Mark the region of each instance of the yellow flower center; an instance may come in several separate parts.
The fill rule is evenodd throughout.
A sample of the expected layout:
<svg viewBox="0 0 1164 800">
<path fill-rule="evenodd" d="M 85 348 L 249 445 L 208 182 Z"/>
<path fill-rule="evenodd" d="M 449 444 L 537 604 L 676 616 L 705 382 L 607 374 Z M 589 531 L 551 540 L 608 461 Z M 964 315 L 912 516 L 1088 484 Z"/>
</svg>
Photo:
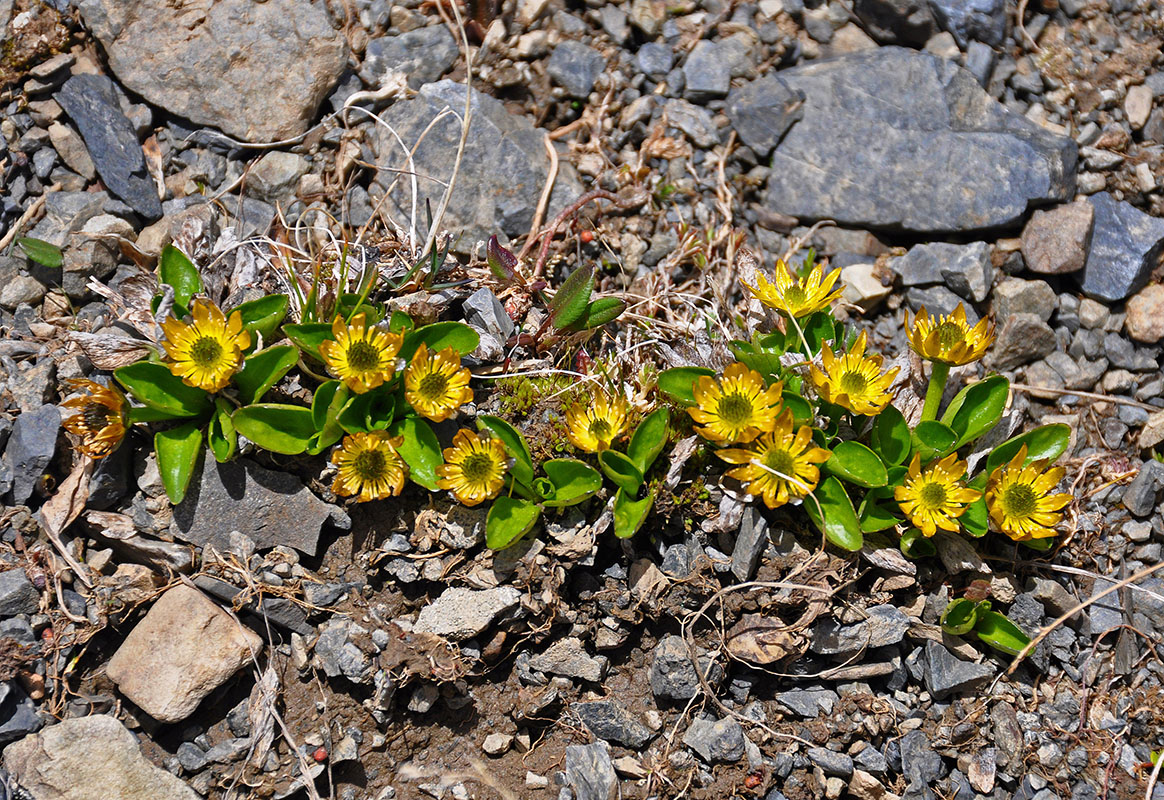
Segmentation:
<svg viewBox="0 0 1164 800">
<path fill-rule="evenodd" d="M 359 371 L 367 371 L 377 368 L 380 364 L 380 352 L 375 346 L 365 340 L 358 340 L 351 343 L 347 353 L 348 362 L 353 369 Z"/>
<path fill-rule="evenodd" d="M 608 421 L 601 419 L 591 420 L 591 422 L 588 429 L 591 435 L 597 439 L 604 440 L 610 438 L 612 432 L 612 428 Z"/>
<path fill-rule="evenodd" d="M 865 377 L 859 373 L 852 371 L 848 371 L 842 374 L 838 382 L 839 388 L 842 393 L 850 395 L 859 395 L 863 393 L 867 387 L 868 383 Z"/>
<path fill-rule="evenodd" d="M 799 285 L 792 285 L 784 292 L 784 301 L 790 306 L 799 306 L 805 303 L 806 297 L 804 289 Z"/>
<path fill-rule="evenodd" d="M 1033 514 L 1037 509 L 1037 498 L 1031 486 L 1024 484 L 1016 484 L 1009 487 L 1003 492 L 1002 502 L 1008 516 L 1024 518 Z"/>
<path fill-rule="evenodd" d="M 428 398 L 438 398 L 442 396 L 446 393 L 448 386 L 448 380 L 442 373 L 430 373 L 420 380 L 417 393 Z"/>
<path fill-rule="evenodd" d="M 945 487 L 938 483 L 934 482 L 928 482 L 923 485 L 918 493 L 918 498 L 922 506 L 933 511 L 940 508 L 947 502 L 948 493 Z"/>
<path fill-rule="evenodd" d="M 461 464 L 462 474 L 467 481 L 474 482 L 484 482 L 491 476 L 494 466 L 493 460 L 487 453 L 472 453 L 463 460 Z"/>
<path fill-rule="evenodd" d="M 386 476 L 388 469 L 388 462 L 384 453 L 379 450 L 372 449 L 362 451 L 352 459 L 351 464 L 353 470 L 362 481 L 369 482 L 380 480 Z"/>
<path fill-rule="evenodd" d="M 781 449 L 775 449 L 767 451 L 762 459 L 765 466 L 782 476 L 794 476 L 796 463 L 794 458 L 787 450 Z"/>
<path fill-rule="evenodd" d="M 210 336 L 202 336 L 195 341 L 190 349 L 190 360 L 196 365 L 203 368 L 209 368 L 217 366 L 223 356 L 224 348 L 219 340 Z"/>
<path fill-rule="evenodd" d="M 753 404 L 747 397 L 739 393 L 722 396 L 717 405 L 717 413 L 723 421 L 734 427 L 741 427 L 751 419 L 753 412 Z"/>
<path fill-rule="evenodd" d="M 954 322 L 948 321 L 942 323 L 937 329 L 938 337 L 943 349 L 949 349 L 960 343 L 965 342 L 965 332 L 963 328 Z"/>
</svg>

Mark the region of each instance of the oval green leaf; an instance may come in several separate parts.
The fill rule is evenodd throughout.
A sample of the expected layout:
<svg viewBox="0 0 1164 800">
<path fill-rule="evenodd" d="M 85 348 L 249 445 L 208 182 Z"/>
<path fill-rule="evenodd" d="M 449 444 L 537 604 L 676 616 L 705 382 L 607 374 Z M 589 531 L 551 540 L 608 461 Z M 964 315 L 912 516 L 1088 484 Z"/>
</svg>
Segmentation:
<svg viewBox="0 0 1164 800">
<path fill-rule="evenodd" d="M 927 420 L 918 424 L 913 433 L 913 441 L 915 450 L 920 454 L 923 463 L 935 457 L 943 456 L 955 449 L 959 436 L 945 424 L 934 420 Z"/>
<path fill-rule="evenodd" d="M 644 476 L 647 473 L 666 444 L 669 428 L 669 411 L 662 406 L 644 417 L 635 430 L 628 445 L 627 456 Z"/>
<path fill-rule="evenodd" d="M 789 390 L 785 390 L 782 394 L 782 403 L 784 408 L 792 411 L 794 425 L 798 426 L 807 425 L 811 425 L 814 419 L 814 411 L 812 405 L 806 400 L 798 394 Z"/>
<path fill-rule="evenodd" d="M 637 496 L 644 480 L 642 472 L 638 468 L 628 457 L 621 453 L 611 450 L 606 450 L 598 453 L 598 459 L 603 472 L 617 487 L 633 497 Z"/>
<path fill-rule="evenodd" d="M 228 401 L 217 397 L 215 413 L 211 417 L 207 433 L 208 444 L 217 461 L 221 463 L 228 461 L 233 458 L 237 451 L 237 433 L 234 428 L 231 416 L 233 408 Z"/>
<path fill-rule="evenodd" d="M 390 435 L 402 437 L 402 441 L 397 450 L 409 468 L 409 478 L 422 487 L 431 491 L 438 491 L 436 469 L 443 464 L 443 453 L 438 440 L 429 423 L 417 417 L 407 417 L 394 423 L 389 429 Z"/>
<path fill-rule="evenodd" d="M 156 362 L 142 361 L 118 368 L 114 372 L 114 376 L 134 399 L 151 409 L 168 414 L 175 418 L 197 417 L 209 413 L 213 405 L 209 394 L 200 388 L 189 386 L 171 372 L 167 366 Z"/>
<path fill-rule="evenodd" d="M 318 348 L 322 342 L 333 339 L 332 325 L 325 323 L 284 324 L 283 332 L 301 351 L 318 361 L 323 361 Z"/>
<path fill-rule="evenodd" d="M 204 290 L 199 271 L 185 254 L 172 244 L 167 244 L 161 252 L 158 269 L 160 282 L 174 288 L 174 305 L 187 310 L 192 296 Z"/>
<path fill-rule="evenodd" d="M 577 504 L 591 497 L 602 487 L 602 475 L 585 463 L 575 459 L 552 459 L 543 463 L 542 467 L 552 487 L 552 492 L 543 505 L 550 507 L 563 507 Z"/>
<path fill-rule="evenodd" d="M 991 647 L 1002 652 L 1012 655 L 1016 655 L 1029 645 L 1031 640 L 1017 625 L 1001 613 L 994 611 L 984 611 L 979 613 L 977 622 L 974 631 L 978 638 Z"/>
<path fill-rule="evenodd" d="M 1024 443 L 1028 448 L 1025 464 L 1044 459 L 1053 462 L 1065 452 L 1070 442 L 1071 430 L 1068 425 L 1061 423 L 1044 425 L 1010 439 L 997 446 L 986 458 L 986 473 L 988 474 L 1013 459 Z"/>
<path fill-rule="evenodd" d="M 441 351 L 450 346 L 463 357 L 473 352 L 479 346 L 479 335 L 474 329 L 463 323 L 452 321 L 434 323 L 418 328 L 406 334 L 399 358 L 409 360 L 423 342 L 430 351 Z"/>
<path fill-rule="evenodd" d="M 296 455 L 304 452 L 316 432 L 312 420 L 311 410 L 305 407 L 272 403 L 251 405 L 234 411 L 232 419 L 236 430 L 258 446 L 276 453 L 291 455 Z"/>
<path fill-rule="evenodd" d="M 640 500 L 634 500 L 620 489 L 616 494 L 613 506 L 614 530 L 617 538 L 624 539 L 632 537 L 641 527 L 647 516 L 653 504 L 654 495 L 649 493 L 646 497 Z"/>
<path fill-rule="evenodd" d="M 871 533 L 889 529 L 894 527 L 902 522 L 901 518 L 895 515 L 896 508 L 885 505 L 877 501 L 872 492 L 868 492 L 862 502 L 859 517 L 861 530 L 865 533 Z"/>
<path fill-rule="evenodd" d="M 46 241 L 31 237 L 22 237 L 17 240 L 17 244 L 30 260 L 43 266 L 53 269 L 59 268 L 63 262 L 63 253 L 60 248 Z"/>
<path fill-rule="evenodd" d="M 959 598 L 950 602 L 943 611 L 940 618 L 940 624 L 944 632 L 952 635 L 961 636 L 970 633 L 978 619 L 979 604 L 966 598 Z"/>
<path fill-rule="evenodd" d="M 489 415 L 478 415 L 477 420 L 478 430 L 488 430 L 505 445 L 507 451 L 514 462 L 510 472 L 516 481 L 527 486 L 532 483 L 534 472 L 532 458 L 527 444 L 521 434 L 508 423 L 497 417 Z"/>
<path fill-rule="evenodd" d="M 696 404 L 693 392 L 693 385 L 698 378 L 705 376 L 714 377 L 716 373 L 710 369 L 691 366 L 693 367 L 680 367 L 664 370 L 658 375 L 657 384 L 659 390 L 682 405 L 691 406 Z"/>
<path fill-rule="evenodd" d="M 940 420 L 952 429 L 958 436 L 956 447 L 960 447 L 986 433 L 996 425 L 1004 412 L 1009 393 L 1009 382 L 1004 376 L 994 375 L 963 388 L 955 397 Z"/>
<path fill-rule="evenodd" d="M 625 311 L 627 306 L 626 302 L 619 298 L 605 297 L 591 302 L 586 308 L 582 317 L 571 325 L 568 329 L 576 331 L 593 329 L 613 321 Z"/>
<path fill-rule="evenodd" d="M 886 486 L 888 482 L 888 474 L 885 465 L 877 455 L 867 447 L 855 441 L 843 441 L 835 446 L 829 459 L 823 465 L 826 471 L 856 485 L 866 488 L 874 488 Z"/>
<path fill-rule="evenodd" d="M 203 434 L 197 422 L 189 422 L 179 427 L 155 433 L 154 442 L 159 472 L 167 495 L 172 504 L 179 505 L 185 497 L 192 477 L 197 467 L 202 451 Z"/>
<path fill-rule="evenodd" d="M 595 283 L 595 268 L 591 263 L 576 269 L 563 283 L 549 303 L 551 325 L 559 330 L 566 328 L 581 320 L 585 315 Z"/>
<path fill-rule="evenodd" d="M 249 405 L 257 401 L 298 362 L 299 352 L 293 345 L 276 345 L 257 352 L 246 358 L 242 368 L 234 377 L 234 381 L 239 391 L 239 400 L 244 405 Z"/>
<path fill-rule="evenodd" d="M 486 544 L 490 549 L 500 550 L 510 546 L 519 540 L 534 527 L 540 515 L 540 508 L 534 503 L 525 499 L 500 496 L 494 502 L 487 515 L 486 522 Z"/>
<path fill-rule="evenodd" d="M 872 427 L 871 438 L 872 449 L 880 456 L 884 463 L 891 466 L 902 464 L 909 456 L 911 445 L 911 432 L 901 412 L 890 404 L 877 417 Z"/>
<path fill-rule="evenodd" d="M 936 555 L 936 548 L 932 541 L 928 538 L 917 528 L 911 528 L 901 535 L 899 545 L 901 552 L 910 559 L 917 559 Z"/>
<path fill-rule="evenodd" d="M 969 504 L 963 514 L 959 519 L 966 533 L 975 538 L 982 538 L 988 530 L 989 521 L 988 512 L 984 496 Z"/>
<path fill-rule="evenodd" d="M 244 327 L 252 334 L 252 346 L 257 345 L 260 338 L 264 342 L 268 342 L 284 319 L 289 307 L 289 298 L 284 293 L 264 296 L 238 305 L 233 311 L 239 313 Z"/>
<path fill-rule="evenodd" d="M 834 476 L 830 476 L 820 483 L 810 497 L 805 499 L 804 506 L 813 522 L 832 544 L 851 552 L 859 551 L 863 544 L 863 536 L 855 510 L 840 480 Z M 815 497 L 817 502 L 813 502 L 812 497 Z"/>
<path fill-rule="evenodd" d="M 387 429 L 392 423 L 395 416 L 395 397 L 393 391 L 386 385 L 382 385 L 365 393 L 351 396 L 336 416 L 336 421 L 347 434 Z"/>
</svg>

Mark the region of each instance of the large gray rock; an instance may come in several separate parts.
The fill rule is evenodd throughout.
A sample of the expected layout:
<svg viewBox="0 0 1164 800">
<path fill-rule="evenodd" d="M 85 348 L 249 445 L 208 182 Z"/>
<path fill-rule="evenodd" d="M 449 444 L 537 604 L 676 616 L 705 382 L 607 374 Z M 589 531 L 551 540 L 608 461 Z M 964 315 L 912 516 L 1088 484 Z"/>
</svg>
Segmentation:
<svg viewBox="0 0 1164 800">
<path fill-rule="evenodd" d="M 166 0 L 80 0 L 77 5 L 87 26 L 103 47 L 111 70 L 123 85 L 161 108 L 202 125 L 213 126 L 234 137 L 256 142 L 286 139 L 304 132 L 313 120 L 318 107 L 337 82 L 348 60 L 345 40 L 331 25 L 324 4 L 300 0 L 219 0 L 213 3 L 181 4 Z"/>
<path fill-rule="evenodd" d="M 920 47 L 934 34 L 935 24 L 927 0 L 854 0 L 853 11 L 871 37 L 884 44 L 899 44 Z"/>
<path fill-rule="evenodd" d="M 429 633 L 457 640 L 469 639 L 483 632 L 496 618 L 517 608 L 521 599 L 521 594 L 517 589 L 508 586 L 476 591 L 460 587 L 449 587 L 435 600 L 421 610 L 413 629 L 417 632 Z"/>
<path fill-rule="evenodd" d="M 792 89 L 778 76 L 770 73 L 754 81 L 732 90 L 727 99 L 726 114 L 741 140 L 761 156 L 765 156 L 775 148 L 789 128 L 803 116 L 804 94 Z"/>
<path fill-rule="evenodd" d="M 96 715 L 66 720 L 11 744 L 3 752 L 3 763 L 13 779 L 36 800 L 188 800 L 199 800 L 199 795 L 178 778 L 151 763 L 143 756 L 136 738 L 112 715 Z"/>
<path fill-rule="evenodd" d="M 933 15 L 938 24 L 953 35 L 961 48 L 965 50 L 971 41 L 978 41 L 991 46 L 1001 45 L 1005 37 L 1007 17 L 1006 4 L 1005 0 L 928 0 Z"/>
<path fill-rule="evenodd" d="M 546 64 L 546 74 L 564 88 L 570 96 L 584 100 L 591 91 L 597 78 L 606 66 L 606 60 L 598 50 L 579 42 L 568 40 L 557 45 Z"/>
<path fill-rule="evenodd" d="M 379 87 L 392 72 L 400 72 L 407 76 L 408 85 L 414 89 L 438 79 L 455 63 L 458 53 L 457 43 L 445 25 L 437 24 L 396 35 L 377 38 L 368 43 L 359 74 L 369 86 Z"/>
<path fill-rule="evenodd" d="M 805 93 L 804 118 L 790 129 L 774 152 L 766 199 L 771 210 L 806 219 L 829 219 L 851 227 L 901 229 L 917 232 L 953 232 L 1014 225 L 1024 217 L 1030 204 L 1065 201 L 1074 194 L 1077 147 L 1071 139 L 1050 134 L 1029 121 L 1010 112 L 983 91 L 971 73 L 944 59 L 895 47 L 886 47 L 781 71 L 781 76 L 790 88 Z"/>
<path fill-rule="evenodd" d="M 1091 195 L 1088 200 L 1095 212 L 1090 248 L 1082 275 L 1082 291 L 1091 298 L 1102 301 L 1117 302 L 1136 292 L 1146 284 L 1164 252 L 1164 220 L 1144 214 L 1129 203 L 1117 200 L 1107 192 Z"/>
<path fill-rule="evenodd" d="M 132 123 L 121 110 L 114 85 L 105 75 L 81 74 L 69 79 L 54 98 L 76 125 L 97 171 L 108 189 L 129 204 L 137 212 L 151 221 L 162 215 L 162 208 L 155 183 L 147 170 L 142 150 Z"/>
<path fill-rule="evenodd" d="M 16 419 L 2 458 L 3 462 L 11 472 L 11 487 L 10 500 L 13 505 L 23 505 L 31 496 L 36 484 L 42 477 L 55 451 L 57 438 L 60 432 L 61 414 L 57 406 L 45 405 L 31 412 L 23 413 Z"/>
<path fill-rule="evenodd" d="M 544 133 L 523 117 L 511 115 L 498 100 L 472 90 L 473 115 L 456 186 L 443 221 L 443 228 L 460 235 L 459 246 L 468 251 L 474 242 L 498 233 L 511 237 L 527 233 L 549 170 L 549 159 L 544 150 Z M 462 125 L 454 115 L 447 115 L 430 129 L 413 157 L 412 167 L 395 136 L 382 130 L 374 143 L 379 174 L 370 192 L 374 205 L 391 184 L 396 184 L 384 209 L 406 229 L 413 209 L 411 180 L 396 170 L 413 169 L 417 175 L 417 225 L 423 225 L 426 200 L 436 209 L 451 173 Z M 395 104 L 381 115 L 410 149 L 437 115 L 448 108 L 460 115 L 465 111 L 465 87 L 447 79 L 423 86 L 416 98 Z M 582 193 L 581 186 L 572 167 L 560 165 L 546 216 L 549 220 Z"/>
<path fill-rule="evenodd" d="M 351 522 L 341 509 L 318 498 L 293 474 L 268 470 L 246 459 L 220 464 L 207 457 L 199 481 L 193 484 L 183 502 L 174 508 L 172 531 L 177 538 L 205 547 L 212 546 L 224 553 L 231 547 L 231 534 L 236 531 L 249 539 L 257 549 L 267 549 L 279 545 L 289 546 L 309 555 L 315 554 L 321 527 L 327 521 L 346 529 Z"/>
</svg>

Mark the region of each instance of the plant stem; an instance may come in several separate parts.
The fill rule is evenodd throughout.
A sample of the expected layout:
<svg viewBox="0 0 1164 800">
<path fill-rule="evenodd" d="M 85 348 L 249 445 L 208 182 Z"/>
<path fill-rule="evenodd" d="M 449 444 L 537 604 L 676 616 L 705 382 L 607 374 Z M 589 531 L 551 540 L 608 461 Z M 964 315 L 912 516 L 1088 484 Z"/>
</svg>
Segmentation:
<svg viewBox="0 0 1164 800">
<path fill-rule="evenodd" d="M 947 363 L 932 362 L 931 374 L 922 412 L 921 421 L 936 419 L 937 414 L 947 381 L 950 367 Z"/>
</svg>

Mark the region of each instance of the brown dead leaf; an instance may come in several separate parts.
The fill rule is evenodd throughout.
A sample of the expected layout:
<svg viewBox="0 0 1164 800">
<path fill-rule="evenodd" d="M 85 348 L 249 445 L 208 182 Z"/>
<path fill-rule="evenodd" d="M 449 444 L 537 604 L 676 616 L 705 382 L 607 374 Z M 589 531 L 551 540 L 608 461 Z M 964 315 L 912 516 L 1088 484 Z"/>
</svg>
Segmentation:
<svg viewBox="0 0 1164 800">
<path fill-rule="evenodd" d="M 629 574 L 629 583 L 632 595 L 640 604 L 651 604 L 661 596 L 668 586 L 668 580 L 651 559 L 643 558 L 634 562 L 631 566 Z"/>
<path fill-rule="evenodd" d="M 80 331 L 69 331 L 67 335 L 71 341 L 77 344 L 85 355 L 98 369 L 109 371 L 142 360 L 151 352 L 143 340 L 125 336 L 117 336 L 109 334 L 93 334 Z"/>
<path fill-rule="evenodd" d="M 40 524 L 62 557 L 73 570 L 76 576 L 88 587 L 92 585 L 87 570 L 67 551 L 59 535 L 74 521 L 84 508 L 89 496 L 90 480 L 93 468 L 93 460 L 87 456 L 80 455 L 73 469 L 60 485 L 57 492 L 42 505 L 40 512 Z"/>
<path fill-rule="evenodd" d="M 164 199 L 166 194 L 162 153 L 156 135 L 152 135 L 142 143 L 141 147 L 147 168 L 156 185 L 159 199 Z"/>
<path fill-rule="evenodd" d="M 380 655 L 380 666 L 386 670 L 401 670 L 408 675 L 445 682 L 457 680 L 467 672 L 467 668 L 452 651 L 447 641 L 440 636 L 421 632 L 407 632 L 394 623 L 389 623 L 387 630 L 389 639 Z"/>
<path fill-rule="evenodd" d="M 727 632 L 726 643 L 727 649 L 732 656 L 746 662 L 762 665 L 771 664 L 793 655 L 801 655 L 804 651 L 807 640 L 790 632 L 782 620 L 757 614 L 746 614 Z"/>
</svg>

